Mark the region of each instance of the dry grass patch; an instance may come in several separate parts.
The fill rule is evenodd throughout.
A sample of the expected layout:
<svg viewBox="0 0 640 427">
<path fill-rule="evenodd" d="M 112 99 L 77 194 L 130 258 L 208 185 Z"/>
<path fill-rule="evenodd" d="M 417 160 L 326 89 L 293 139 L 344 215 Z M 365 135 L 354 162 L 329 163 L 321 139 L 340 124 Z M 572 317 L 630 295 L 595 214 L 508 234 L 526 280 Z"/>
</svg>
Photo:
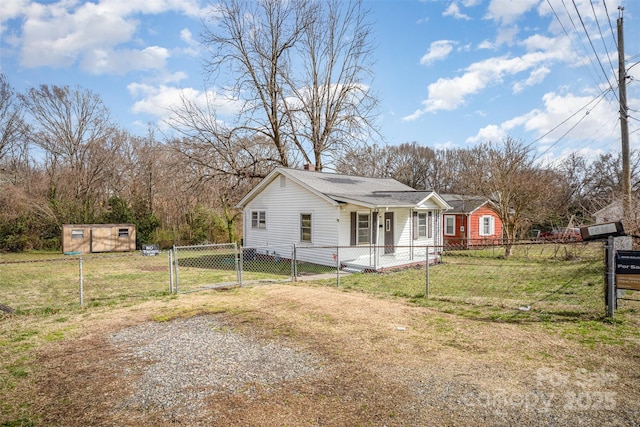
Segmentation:
<svg viewBox="0 0 640 427">
<path fill-rule="evenodd" d="M 0 324 L 5 337 L 8 330 L 38 331 L 26 339 L 33 346 L 25 351 L 35 361 L 24 364 L 34 370 L 14 393 L 4 389 L 0 397 L 13 399 L 2 412 L 1 424 L 23 419 L 38 425 L 253 425 L 257 426 L 432 425 L 577 425 L 633 425 L 640 416 L 640 379 L 637 369 L 639 349 L 638 341 L 586 345 L 564 334 L 563 325 L 519 324 L 479 321 L 397 301 L 329 288 L 285 285 L 276 285 L 184 295 L 163 301 L 149 301 L 135 307 L 80 313 L 58 323 L 51 319 L 17 317 L 4 319 Z M 154 363 L 130 356 L 110 340 L 111 335 L 127 327 L 160 321 L 170 329 L 176 319 L 185 319 L 202 315 L 224 324 L 224 330 L 266 343 L 277 343 L 318 357 L 322 361 L 319 373 L 278 383 L 250 383 L 240 392 L 213 390 L 202 400 L 202 408 L 187 420 L 170 408 L 145 408 L 123 407 L 122 402 L 140 390 L 140 376 L 147 374 Z M 63 339 L 46 343 L 41 336 L 66 328 Z M 598 404 L 608 396 L 616 396 L 613 411 Z M 604 324 L 603 328 L 615 334 L 618 324 Z M 19 401 L 30 404 L 20 410 Z M 570 403 L 582 405 L 571 411 Z"/>
</svg>

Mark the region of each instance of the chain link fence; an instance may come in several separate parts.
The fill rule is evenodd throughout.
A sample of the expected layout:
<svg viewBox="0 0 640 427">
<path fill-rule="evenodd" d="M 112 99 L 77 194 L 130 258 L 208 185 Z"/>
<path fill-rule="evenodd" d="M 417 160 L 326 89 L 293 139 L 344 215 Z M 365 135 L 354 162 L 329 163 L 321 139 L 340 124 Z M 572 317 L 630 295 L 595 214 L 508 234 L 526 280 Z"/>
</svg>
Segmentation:
<svg viewBox="0 0 640 427">
<path fill-rule="evenodd" d="M 169 252 L 159 252 L 154 256 L 145 256 L 140 252 L 124 254 L 88 254 L 81 257 L 71 257 L 59 255 L 43 255 L 15 257 L 3 256 L 0 260 L 0 304 L 4 305 L 6 310 L 22 313 L 53 312 L 65 309 L 75 309 L 82 306 L 91 307 L 114 305 L 131 300 L 141 300 L 169 294 L 170 267 Z"/>
<path fill-rule="evenodd" d="M 604 312 L 604 242 L 576 243 L 555 243 L 527 242 L 512 245 L 510 256 L 505 256 L 506 247 L 502 246 L 485 246 L 481 248 L 454 250 L 450 247 L 424 247 L 420 257 L 429 252 L 429 263 L 424 261 L 388 267 L 368 278 L 366 274 L 343 276 L 340 281 L 340 287 L 415 299 L 425 299 L 447 303 L 463 304 L 472 311 L 480 307 L 492 307 L 498 310 L 506 309 L 526 312 L 531 311 L 551 315 L 578 316 L 586 314 L 600 314 Z M 398 260 L 409 260 L 405 256 L 396 254 Z"/>
<path fill-rule="evenodd" d="M 145 256 L 140 252 L 125 254 L 91 254 L 80 257 L 62 257 L 15 261 L 0 258 L 0 303 L 20 311 L 56 310 L 67 307 L 110 305 L 136 299 L 221 287 L 249 285 L 311 279 L 327 285 L 395 296 L 476 307 L 492 307 L 544 313 L 601 313 L 604 309 L 604 244 L 600 242 L 552 243 L 529 242 L 513 245 L 511 256 L 505 257 L 505 246 L 486 246 L 482 248 L 453 250 L 447 247 L 424 246 L 420 247 L 313 247 L 290 245 L 255 247 L 240 247 L 234 244 L 185 246 L 177 246 L 167 252 L 160 251 L 156 256 Z M 628 292 L 629 299 L 635 298 L 635 293 Z M 624 300 L 621 304 L 639 304 Z"/>
</svg>

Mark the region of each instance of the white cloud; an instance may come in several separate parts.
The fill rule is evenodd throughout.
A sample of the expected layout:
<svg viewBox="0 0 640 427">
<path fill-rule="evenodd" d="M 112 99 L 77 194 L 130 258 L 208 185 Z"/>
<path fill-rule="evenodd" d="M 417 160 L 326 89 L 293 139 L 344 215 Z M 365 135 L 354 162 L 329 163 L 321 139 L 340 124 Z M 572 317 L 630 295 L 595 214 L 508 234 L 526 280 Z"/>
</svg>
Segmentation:
<svg viewBox="0 0 640 427">
<path fill-rule="evenodd" d="M 429 51 L 420 59 L 420 64 L 430 64 L 439 60 L 445 59 L 453 49 L 454 42 L 450 40 L 440 40 L 431 43 Z"/>
<path fill-rule="evenodd" d="M 449 7 L 443 12 L 443 16 L 451 16 L 456 19 L 468 20 L 472 19 L 469 16 L 461 12 L 459 7 L 457 3 L 454 2 L 449 5 Z"/>
<path fill-rule="evenodd" d="M 529 87 L 539 84 L 543 82 L 545 78 L 551 71 L 548 67 L 543 66 L 532 71 L 527 79 L 517 82 L 513 86 L 513 93 L 519 93 Z"/>
<path fill-rule="evenodd" d="M 503 25 L 509 25 L 515 22 L 524 14 L 535 7 L 539 4 L 539 0 L 491 0 L 486 17 L 488 19 L 490 19 Z"/>
<path fill-rule="evenodd" d="M 0 35 L 1 37 L 6 29 L 5 24 L 9 20 L 21 17 L 29 4 L 29 0 L 10 0 L 2 2 L 2 13 L 0 13 Z"/>
<path fill-rule="evenodd" d="M 538 143 L 540 152 L 549 152 L 557 141 L 573 141 L 573 150 L 589 148 L 577 144 L 586 144 L 590 141 L 597 141 L 596 145 L 606 143 L 614 139 L 619 131 L 617 127 L 617 104 L 611 101 L 601 100 L 591 97 L 568 94 L 546 93 L 542 99 L 544 105 L 543 109 L 536 109 L 498 124 L 492 124 L 480 129 L 476 135 L 467 139 L 468 143 L 502 140 L 505 136 L 515 136 L 529 132 L 539 139 Z"/>
<path fill-rule="evenodd" d="M 171 110 L 181 106 L 183 98 L 187 99 L 204 109 L 213 109 L 220 117 L 237 115 L 241 108 L 241 102 L 227 93 L 215 91 L 202 91 L 192 88 L 180 88 L 163 84 L 156 86 L 139 83 L 133 83 L 127 86 L 129 92 L 133 97 L 139 99 L 134 104 L 131 111 L 137 114 L 147 114 L 155 117 L 161 120 L 165 120 L 171 116 Z"/>
<path fill-rule="evenodd" d="M 159 14 L 171 11 L 194 17 L 200 16 L 204 13 L 196 0 L 152 0 L 138 1 L 102 0 L 96 3 L 70 0 L 63 0 L 53 3 L 31 3 L 13 12 L 11 16 L 20 16 L 25 20 L 22 28 L 21 65 L 30 68 L 45 66 L 60 68 L 70 67 L 79 62 L 85 70 L 95 73 L 123 73 L 133 70 L 161 68 L 165 66 L 169 50 L 159 46 L 144 46 L 138 49 L 127 48 L 126 43 L 131 43 L 140 25 L 139 16 L 147 14 Z M 184 33 L 183 40 L 188 36 Z"/>
<path fill-rule="evenodd" d="M 169 56 L 167 49 L 156 46 L 152 46 L 141 50 L 129 49 L 124 49 L 115 51 L 98 49 L 88 52 L 84 55 L 81 64 L 81 68 L 93 74 L 125 74 L 131 71 L 138 70 L 163 69 Z"/>
<path fill-rule="evenodd" d="M 533 37 L 524 41 L 523 46 L 529 49 L 541 49 L 527 52 L 518 57 L 495 57 L 474 63 L 467 67 L 463 75 L 450 78 L 441 78 L 428 86 L 428 98 L 422 102 L 422 108 L 403 118 L 404 121 L 411 121 L 417 119 L 423 114 L 443 110 L 447 111 L 454 110 L 465 104 L 469 97 L 479 93 L 488 87 L 502 84 L 505 78 L 531 70 L 527 79 L 513 84 L 514 94 L 521 90 L 528 85 L 533 85 L 541 82 L 550 71 L 548 64 L 565 61 L 572 61 L 575 55 L 571 51 L 568 41 L 564 38 L 555 40 L 539 37 Z"/>
</svg>

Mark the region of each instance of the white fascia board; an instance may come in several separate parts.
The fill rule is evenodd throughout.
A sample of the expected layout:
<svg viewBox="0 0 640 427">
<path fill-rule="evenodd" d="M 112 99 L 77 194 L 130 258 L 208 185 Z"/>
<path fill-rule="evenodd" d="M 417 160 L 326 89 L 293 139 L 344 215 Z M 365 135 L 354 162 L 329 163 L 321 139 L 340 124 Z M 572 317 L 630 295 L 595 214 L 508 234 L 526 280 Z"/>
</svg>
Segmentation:
<svg viewBox="0 0 640 427">
<path fill-rule="evenodd" d="M 435 192 L 431 192 L 429 195 L 419 202 L 416 206 L 416 208 L 421 205 L 427 203 L 425 202 L 431 201 L 433 202 L 443 210 L 452 210 L 453 208 L 440 196 Z"/>
</svg>

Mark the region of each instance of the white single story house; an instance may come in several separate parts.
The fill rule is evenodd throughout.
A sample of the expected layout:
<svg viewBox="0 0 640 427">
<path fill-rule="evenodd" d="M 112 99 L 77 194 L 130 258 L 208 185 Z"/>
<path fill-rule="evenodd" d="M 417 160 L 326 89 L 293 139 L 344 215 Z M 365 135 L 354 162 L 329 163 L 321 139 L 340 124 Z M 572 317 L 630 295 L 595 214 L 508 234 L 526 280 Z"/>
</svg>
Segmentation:
<svg viewBox="0 0 640 427">
<path fill-rule="evenodd" d="M 426 262 L 427 248 L 432 259 L 443 245 L 442 212 L 450 208 L 446 201 L 433 191 L 418 191 L 393 179 L 363 177 L 277 167 L 236 204 L 243 212 L 243 247 L 248 248 L 261 248 L 296 245 L 296 259 L 324 265 L 374 270 Z M 288 257 L 273 251 L 259 249 L 268 255 Z"/>
</svg>

